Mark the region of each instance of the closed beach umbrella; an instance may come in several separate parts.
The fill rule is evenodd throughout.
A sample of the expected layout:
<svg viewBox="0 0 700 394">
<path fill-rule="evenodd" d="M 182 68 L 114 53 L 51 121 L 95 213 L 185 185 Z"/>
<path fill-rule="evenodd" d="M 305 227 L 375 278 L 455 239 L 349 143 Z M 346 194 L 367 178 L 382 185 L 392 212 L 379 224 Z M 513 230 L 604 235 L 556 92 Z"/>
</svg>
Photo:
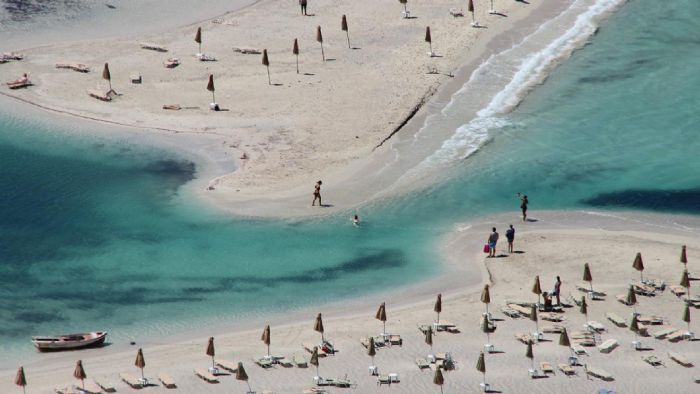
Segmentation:
<svg viewBox="0 0 700 394">
<path fill-rule="evenodd" d="M 206 350 L 206 355 L 210 356 L 212 359 L 212 369 L 215 369 L 215 352 L 214 341 L 214 337 L 210 337 L 208 341 L 208 344 Z"/>
<path fill-rule="evenodd" d="M 634 291 L 634 287 L 630 284 L 627 295 L 625 300 L 627 305 L 634 306 L 637 304 L 637 300 L 636 295 Z M 636 312 L 636 307 L 635 309 L 635 314 Z"/>
<path fill-rule="evenodd" d="M 436 368 L 435 375 L 434 373 L 433 383 L 439 386 L 440 386 L 440 392 L 443 393 L 444 378 L 440 368 Z"/>
<path fill-rule="evenodd" d="M 690 281 L 689 274 L 687 270 L 684 270 L 680 283 L 680 285 L 686 288 L 689 288 L 690 286 Z"/>
<path fill-rule="evenodd" d="M 487 344 L 491 345 L 490 344 L 490 335 L 491 329 L 487 315 L 483 315 L 481 319 L 481 322 L 480 327 L 483 333 L 484 332 L 487 336 Z"/>
<path fill-rule="evenodd" d="M 529 314 L 530 320 L 534 321 L 536 325 L 536 329 L 535 333 L 538 335 L 539 335 L 538 324 L 538 311 L 537 306 L 533 305 L 531 308 L 530 315 Z"/>
<path fill-rule="evenodd" d="M 325 57 L 323 45 L 323 38 L 322 31 L 320 26 L 317 26 L 316 39 L 318 43 L 319 41 L 320 47 L 321 45 L 322 55 L 323 60 L 325 63 Z"/>
<path fill-rule="evenodd" d="M 215 89 L 213 75 L 210 74 L 208 81 L 207 88 L 208 91 L 212 92 L 212 102 L 215 103 L 216 103 L 215 96 Z"/>
<path fill-rule="evenodd" d="M 583 280 L 587 282 L 589 282 L 591 291 L 592 294 L 593 292 L 592 281 L 592 277 L 590 267 L 588 263 L 585 263 L 584 267 Z"/>
<path fill-rule="evenodd" d="M 14 382 L 17 386 L 21 386 L 23 388 L 23 392 L 26 393 L 26 387 L 27 383 L 23 367 L 21 366 L 20 366 L 17 371 L 16 376 Z"/>
<path fill-rule="evenodd" d="M 565 327 L 563 327 L 559 339 L 559 345 L 565 347 L 569 348 L 573 356 L 573 351 L 571 348 L 571 344 L 570 339 L 568 335 L 568 333 Z"/>
<path fill-rule="evenodd" d="M 582 296 L 581 299 L 580 313 L 584 314 L 586 319 L 586 322 L 588 322 L 587 312 L 588 312 L 586 300 L 585 296 Z"/>
<path fill-rule="evenodd" d="M 195 37 L 194 41 L 197 43 L 198 43 L 199 48 L 199 52 L 197 53 L 201 54 L 202 52 L 201 48 L 202 40 L 202 36 L 201 27 L 198 27 Z"/>
<path fill-rule="evenodd" d="M 268 84 L 271 85 L 270 75 L 269 66 L 270 65 L 268 56 L 267 51 L 266 49 L 263 50 L 262 63 L 265 67 L 266 65 L 267 70 L 268 80 Z"/>
<path fill-rule="evenodd" d="M 635 341 L 636 341 L 639 330 L 637 315 L 635 312 L 632 316 L 632 319 L 629 325 L 630 332 L 631 331 L 635 333 Z"/>
<path fill-rule="evenodd" d="M 431 350 L 430 350 L 432 355 L 433 349 L 433 340 L 432 329 L 428 329 L 425 333 L 425 343 L 429 345 Z"/>
<path fill-rule="evenodd" d="M 318 314 L 315 321 L 314 328 L 315 331 L 320 333 L 321 335 L 322 342 L 324 342 L 324 328 L 322 319 L 322 315 L 323 314 L 319 313 Z"/>
<path fill-rule="evenodd" d="M 386 332 L 386 323 L 387 319 L 385 303 L 383 301 L 379 307 L 377 312 L 375 316 L 375 318 L 383 322 L 383 333 L 385 336 Z"/>
<path fill-rule="evenodd" d="M 476 366 L 477 371 L 481 372 L 483 375 L 483 383 L 485 387 L 486 385 L 486 373 L 485 356 L 483 351 L 482 350 L 478 359 Z"/>
<path fill-rule="evenodd" d="M 425 37 L 425 41 L 429 43 L 429 48 L 431 56 L 432 56 L 433 53 L 432 48 L 432 40 L 430 28 L 428 25 L 426 28 Z"/>
<path fill-rule="evenodd" d="M 371 357 L 372 363 L 373 366 L 374 364 L 374 358 L 376 355 L 376 348 L 375 344 L 374 339 L 375 338 L 371 337 L 369 339 L 368 351 L 368 355 Z"/>
<path fill-rule="evenodd" d="M 109 84 L 110 91 L 112 90 L 111 81 L 111 74 L 110 72 L 108 63 L 105 63 L 104 66 L 102 76 L 103 79 L 108 80 Z"/>
<path fill-rule="evenodd" d="M 270 349 L 271 337 L 270 326 L 266 325 L 261 337 L 261 342 L 262 340 L 266 346 L 267 344 L 267 355 L 269 358 L 270 354 Z"/>
<path fill-rule="evenodd" d="M 683 245 L 682 248 L 681 252 L 680 261 L 681 262 L 686 265 L 686 269 L 687 267 L 687 262 L 686 245 Z"/>
<path fill-rule="evenodd" d="M 528 340 L 526 351 L 526 357 L 530 359 L 531 359 L 531 365 L 533 370 L 534 368 L 534 362 L 533 343 L 531 339 L 529 342 Z"/>
<path fill-rule="evenodd" d="M 442 310 L 442 305 L 441 294 L 438 294 L 437 297 L 436 301 L 434 305 L 434 312 L 438 313 L 437 314 L 437 322 L 439 325 L 439 316 Z"/>
<path fill-rule="evenodd" d="M 486 308 L 486 314 L 488 317 L 488 308 L 490 301 L 490 294 L 489 285 L 485 284 L 480 297 L 481 302 L 485 304 Z"/>
<path fill-rule="evenodd" d="M 638 252 L 633 262 L 633 268 L 640 272 L 641 277 L 641 281 L 643 281 L 643 274 L 644 266 L 642 258 L 641 253 Z"/>
<path fill-rule="evenodd" d="M 77 360 L 76 366 L 73 375 L 76 379 L 81 380 L 81 383 L 84 390 L 84 381 L 87 377 L 87 376 L 83 367 L 82 362 L 81 360 Z"/>
<path fill-rule="evenodd" d="M 252 392 L 251 386 L 250 386 L 249 382 L 249 378 L 246 372 L 242 363 L 243 362 L 238 362 L 238 363 L 235 376 L 237 380 L 246 382 L 248 386 L 248 392 Z"/>
<path fill-rule="evenodd" d="M 316 376 L 318 376 L 319 361 L 318 348 L 319 347 L 314 347 L 312 353 L 309 363 L 312 365 L 314 365 L 316 368 Z"/>
<path fill-rule="evenodd" d="M 540 280 L 539 276 L 536 276 L 534 281 L 533 286 L 531 291 L 538 296 L 538 300 L 537 302 L 539 305 L 540 301 L 540 296 L 542 292 L 541 287 Z"/>
<path fill-rule="evenodd" d="M 137 356 L 135 362 L 135 366 L 136 366 L 141 369 L 142 380 L 145 380 L 144 376 L 144 372 L 143 369 L 144 369 L 146 365 L 142 350 L 143 349 L 139 348 L 137 354 Z"/>
<path fill-rule="evenodd" d="M 299 73 L 299 61 L 298 63 L 299 50 L 298 41 L 295 37 L 293 47 L 293 54 L 295 55 L 296 59 L 296 71 L 298 75 Z"/>
<path fill-rule="evenodd" d="M 687 323 L 688 327 L 688 332 L 690 332 L 690 323 L 691 321 L 689 304 L 686 303 L 684 309 L 683 317 L 683 321 Z"/>
<path fill-rule="evenodd" d="M 346 15 L 342 15 L 341 26 L 341 30 L 346 32 L 346 34 L 349 50 L 351 47 L 349 37 L 349 32 L 347 20 Z"/>
</svg>

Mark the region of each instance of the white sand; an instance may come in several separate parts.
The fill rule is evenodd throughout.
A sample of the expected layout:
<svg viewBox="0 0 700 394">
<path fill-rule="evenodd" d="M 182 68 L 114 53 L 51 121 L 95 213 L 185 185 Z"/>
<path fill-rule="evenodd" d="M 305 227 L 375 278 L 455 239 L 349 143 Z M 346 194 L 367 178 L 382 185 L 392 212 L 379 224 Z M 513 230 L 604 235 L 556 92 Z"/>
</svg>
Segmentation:
<svg viewBox="0 0 700 394">
<path fill-rule="evenodd" d="M 296 0 L 284 2 L 265 0 L 244 9 L 212 20 L 145 37 L 75 42 L 27 49 L 5 48 L 24 52 L 27 60 L 1 65 L 2 80 L 11 80 L 28 71 L 35 86 L 18 92 L 2 89 L 2 93 L 64 113 L 152 130 L 214 135 L 236 161 L 245 153 L 249 159 L 240 161 L 240 169 L 211 181 L 214 189 L 204 193 L 215 202 L 237 213 L 259 215 L 304 215 L 333 212 L 372 197 L 382 189 L 373 184 L 362 187 L 337 186 L 353 177 L 365 163 L 392 153 L 387 144 L 373 151 L 410 113 L 412 109 L 453 78 L 447 77 L 465 64 L 474 64 L 497 48 L 508 48 L 513 38 L 490 45 L 494 38 L 508 31 L 518 31 L 514 38 L 524 35 L 567 4 L 564 0 L 546 4 L 540 0 L 528 2 L 496 1 L 497 9 L 508 16 L 487 15 L 487 6 L 477 4 L 477 18 L 485 28 L 469 28 L 470 17 L 454 18 L 447 12 L 457 4 L 452 0 L 409 3 L 414 19 L 401 19 L 402 5 L 395 1 L 312 1 L 308 11 L 316 16 L 300 17 Z M 107 82 L 101 79 L 102 64 L 109 61 L 114 89 L 122 95 L 109 104 L 87 96 L 86 89 L 107 90 Z M 326 179 L 327 199 L 334 207 L 311 210 L 308 200 L 316 179 Z M 268 49 L 272 82 L 280 86 L 269 86 L 260 55 L 234 54 L 232 47 Z M 203 52 L 216 57 L 218 62 L 198 62 L 194 57 L 198 46 L 193 40 L 197 26 L 203 29 Z M 207 109 L 212 95 L 205 90 L 208 74 L 215 75 L 216 101 L 228 111 L 214 112 Z M 88 75 L 54 68 L 55 62 L 84 63 L 92 69 Z M 169 48 L 168 54 L 139 49 L 138 42 L 154 42 Z M 296 74 L 291 42 L 299 38 L 301 74 Z M 429 57 L 424 35 L 428 24 L 432 30 L 433 50 L 442 57 Z M 315 34 L 317 25 L 323 28 L 325 54 L 329 61 L 323 62 Z M 340 24 L 342 14 L 347 15 L 352 46 L 360 49 L 350 50 Z M 171 57 L 178 57 L 183 64 L 174 69 L 165 69 L 162 62 Z M 165 112 L 162 104 L 177 104 L 199 108 Z M 127 81 L 132 71 L 143 75 L 143 85 L 132 85 Z M 441 74 L 428 75 L 428 68 L 436 68 Z M 372 169 L 381 169 L 383 161 L 377 160 Z"/>
<path fill-rule="evenodd" d="M 689 393 L 698 391 L 691 378 L 697 375 L 697 367 L 685 368 L 668 359 L 667 351 L 679 352 L 694 362 L 700 362 L 700 350 L 696 342 L 681 341 L 677 343 L 642 337 L 643 344 L 654 349 L 646 352 L 631 350 L 630 343 L 635 337 L 628 329 L 618 328 L 605 319 L 605 313 L 611 311 L 627 318 L 632 310 L 614 300 L 614 296 L 625 292 L 629 282 L 639 279 L 639 273 L 630 267 L 635 254 L 641 251 L 645 264 L 645 277 L 664 280 L 669 284 L 677 284 L 683 267 L 679 260 L 680 244 L 687 244 L 691 271 L 697 272 L 700 225 L 696 218 L 653 215 L 621 214 L 613 216 L 586 213 L 534 213 L 538 223 L 517 224 L 516 250 L 525 252 L 498 259 L 484 259 L 481 253 L 475 254 L 491 224 L 516 219 L 513 213 L 465 224 L 446 242 L 447 270 L 455 277 L 464 264 L 479 266 L 492 280 L 490 310 L 501 320 L 490 341 L 503 353 L 487 355 L 488 381 L 499 391 L 514 393 L 589 393 L 603 387 L 621 392 L 666 392 Z M 603 323 L 609 330 L 596 338 L 598 343 L 614 337 L 621 345 L 610 354 L 602 354 L 595 348 L 588 348 L 590 355 L 581 357 L 582 362 L 610 373 L 616 378 L 611 382 L 585 378 L 582 367 L 577 367 L 577 376 L 567 377 L 559 372 L 549 378 L 533 381 L 526 375 L 530 364 L 524 355 L 526 347 L 514 339 L 514 334 L 534 331 L 534 323 L 525 317 L 515 320 L 504 317 L 499 311 L 506 299 L 533 301 L 535 296 L 530 292 L 534 275 L 540 275 L 543 289 L 550 290 L 556 275 L 563 277 L 562 295 L 582 295 L 574 287 L 581 279 L 584 261 L 591 265 L 595 289 L 608 293 L 607 300 L 590 302 L 589 319 Z M 432 372 L 417 370 L 414 358 L 427 356 L 429 349 L 415 325 L 435 320 L 433 309 L 434 295 L 415 302 L 409 290 L 405 295 L 387 296 L 388 331 L 403 335 L 404 346 L 379 350 L 374 362 L 382 373 L 399 372 L 402 382 L 391 387 L 391 391 L 413 393 L 439 392 L 432 382 Z M 458 325 L 463 331 L 458 334 L 439 333 L 434 340 L 434 352 L 451 351 L 455 356 L 458 368 L 445 374 L 445 392 L 476 392 L 481 378 L 474 366 L 485 339 L 477 324 L 484 307 L 479 301 L 480 284 L 469 288 L 450 286 L 443 288 L 443 319 Z M 326 335 L 340 350 L 338 355 L 321 359 L 320 374 L 325 377 L 348 377 L 357 383 L 356 392 L 369 393 L 382 391 L 368 372 L 369 359 L 359 341 L 360 337 L 381 332 L 381 323 L 373 318 L 377 302 L 339 314 L 324 310 Z M 32 392 L 47 392 L 54 386 L 71 383 L 73 362 L 82 357 L 88 376 L 101 377 L 116 384 L 118 391 L 131 391 L 116 378 L 119 372 L 139 373 L 133 365 L 136 349 L 118 351 L 108 348 L 47 355 L 44 361 L 25 365 Z M 244 391 L 246 386 L 230 376 L 223 376 L 219 385 L 210 385 L 194 377 L 192 370 L 209 364 L 205 351 L 208 332 L 196 338 L 158 346 L 145 346 L 146 375 L 152 377 L 163 370 L 171 374 L 179 384 L 178 393 L 218 393 Z M 260 322 L 259 329 L 238 331 L 215 336 L 219 357 L 244 363 L 252 386 L 259 392 L 270 389 L 280 393 L 297 393 L 313 384 L 314 369 L 281 368 L 263 370 L 251 362 L 251 358 L 265 355 L 266 348 L 259 338 L 265 322 Z M 275 319 L 272 326 L 272 353 L 281 355 L 304 354 L 299 344 L 306 341 L 317 342 L 320 336 L 312 330 L 314 311 L 300 321 Z M 638 312 L 664 317 L 664 325 L 650 330 L 655 331 L 669 326 L 686 329 L 681 319 L 683 303 L 667 290 L 653 298 L 639 296 Z M 569 351 L 558 345 L 558 334 L 545 334 L 547 341 L 534 345 L 535 360 L 556 364 L 566 361 Z M 577 308 L 567 308 L 564 324 L 570 332 L 581 329 L 584 319 Z M 1 372 L 0 392 L 15 392 L 10 383 L 14 370 Z M 666 367 L 654 368 L 642 362 L 642 356 L 656 354 Z M 149 392 L 166 392 L 163 387 L 152 387 Z M 696 322 L 691 327 L 700 333 Z"/>
</svg>

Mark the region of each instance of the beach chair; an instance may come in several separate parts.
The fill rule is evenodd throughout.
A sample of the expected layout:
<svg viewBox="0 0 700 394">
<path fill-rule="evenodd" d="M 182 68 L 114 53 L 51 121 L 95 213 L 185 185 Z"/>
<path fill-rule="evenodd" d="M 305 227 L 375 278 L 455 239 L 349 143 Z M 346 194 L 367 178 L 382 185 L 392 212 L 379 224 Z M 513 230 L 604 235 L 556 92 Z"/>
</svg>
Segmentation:
<svg viewBox="0 0 700 394">
<path fill-rule="evenodd" d="M 254 358 L 252 361 L 259 366 L 265 369 L 271 368 L 273 367 L 273 363 L 271 359 L 264 357 L 260 358 Z"/>
<path fill-rule="evenodd" d="M 157 376 L 158 380 L 160 381 L 163 386 L 169 389 L 173 389 L 177 388 L 176 382 L 174 380 L 169 374 L 160 372 Z"/>
<path fill-rule="evenodd" d="M 144 387 L 143 382 L 132 375 L 128 373 L 120 373 L 119 376 L 122 381 L 132 388 L 136 389 L 140 389 Z"/>
<path fill-rule="evenodd" d="M 526 334 L 518 333 L 519 334 L 515 334 L 515 336 L 516 340 L 517 340 L 523 343 L 523 344 L 527 344 L 532 341 L 532 342 L 536 342 L 534 337 L 530 334 Z"/>
<path fill-rule="evenodd" d="M 433 328 L 434 328 L 436 332 L 441 332 L 441 331 L 453 333 L 457 333 L 460 331 L 459 330 L 456 325 L 446 321 L 442 321 L 444 322 L 437 323 L 433 323 Z"/>
<path fill-rule="evenodd" d="M 290 368 L 294 366 L 294 364 L 292 360 L 286 357 L 282 357 L 280 358 L 275 360 L 278 364 L 285 368 Z"/>
<path fill-rule="evenodd" d="M 388 375 L 390 383 L 393 384 L 398 383 L 400 382 L 400 378 L 398 373 L 389 373 Z"/>
<path fill-rule="evenodd" d="M 637 282 L 632 284 L 634 290 L 636 294 L 644 296 L 655 296 L 656 288 L 653 286 L 645 284 L 640 282 Z"/>
<path fill-rule="evenodd" d="M 687 358 L 680 354 L 675 352 L 670 352 L 669 350 L 668 354 L 669 358 L 679 364 L 683 366 L 688 368 L 693 366 L 693 363 L 687 359 Z"/>
<path fill-rule="evenodd" d="M 326 388 L 313 387 L 311 388 L 303 389 L 302 394 L 328 394 L 329 392 Z"/>
<path fill-rule="evenodd" d="M 102 380 L 92 379 L 92 382 L 98 386 L 105 392 L 109 393 L 116 392 L 116 390 L 113 385 L 109 384 Z"/>
<path fill-rule="evenodd" d="M 669 288 L 672 294 L 673 294 L 678 297 L 680 297 L 684 295 L 685 293 L 685 288 L 681 286 L 677 285 L 670 285 Z"/>
<path fill-rule="evenodd" d="M 295 354 L 292 358 L 292 363 L 298 368 L 307 368 L 308 364 L 307 360 L 303 357 Z"/>
<path fill-rule="evenodd" d="M 612 312 L 608 312 L 607 314 L 606 312 L 606 318 L 614 324 L 619 327 L 627 327 L 627 325 L 624 319 L 618 315 Z"/>
<path fill-rule="evenodd" d="M 605 381 L 610 381 L 614 380 L 614 376 L 604 370 L 598 368 L 592 367 L 584 366 L 587 374 Z"/>
<path fill-rule="evenodd" d="M 610 353 L 619 345 L 617 340 L 613 339 L 608 339 L 600 345 L 599 344 L 598 348 L 601 353 Z"/>
<path fill-rule="evenodd" d="M 168 52 L 168 50 L 164 47 L 160 45 L 151 43 L 140 43 L 140 46 L 142 49 L 151 50 L 158 52 Z"/>
<path fill-rule="evenodd" d="M 563 330 L 563 325 L 559 324 L 554 324 L 552 325 L 544 325 L 542 328 L 542 332 L 545 333 L 561 333 Z"/>
<path fill-rule="evenodd" d="M 512 303 L 511 303 L 506 306 L 516 311 L 521 315 L 524 316 L 529 316 L 532 310 L 528 307 L 522 306 L 518 304 Z"/>
<path fill-rule="evenodd" d="M 212 62 L 218 60 L 214 57 L 209 55 L 203 54 L 197 54 L 197 56 L 196 56 L 200 61 L 205 62 Z"/>
<path fill-rule="evenodd" d="M 395 345 L 402 346 L 403 341 L 400 335 L 396 334 L 392 334 L 388 336 L 388 343 L 391 345 Z"/>
<path fill-rule="evenodd" d="M 554 322 L 561 322 L 565 319 L 564 318 L 561 314 L 549 312 L 540 312 L 539 315 L 539 319 Z"/>
<path fill-rule="evenodd" d="M 335 379 L 334 387 L 345 388 L 350 388 L 354 386 L 354 385 L 351 380 L 347 378 L 347 374 L 345 377 Z"/>
<path fill-rule="evenodd" d="M 27 80 L 28 81 L 18 82 L 8 82 L 5 84 L 9 87 L 7 88 L 14 90 L 24 88 L 31 86 L 33 86 L 31 82 Z"/>
<path fill-rule="evenodd" d="M 593 332 L 599 333 L 602 332 L 606 331 L 605 326 L 600 323 L 596 321 L 589 321 L 584 324 L 584 328 L 585 327 Z"/>
<path fill-rule="evenodd" d="M 501 308 L 501 312 L 505 315 L 511 318 L 516 319 L 520 317 L 521 317 L 520 313 L 517 311 L 507 306 L 504 306 Z"/>
<path fill-rule="evenodd" d="M 315 376 L 317 377 L 314 377 L 314 381 L 317 386 L 331 386 L 335 385 L 335 379 L 329 378 L 324 378 L 319 376 Z"/>
<path fill-rule="evenodd" d="M 223 369 L 232 373 L 236 373 L 237 369 L 237 363 L 235 363 L 231 361 L 223 359 L 217 359 L 215 363 L 215 364 Z"/>
<path fill-rule="evenodd" d="M 138 72 L 131 72 L 129 78 L 131 83 L 134 84 L 141 84 L 142 82 L 142 77 L 140 73 Z"/>
<path fill-rule="evenodd" d="M 464 12 L 460 9 L 455 8 L 451 8 L 449 12 L 451 13 L 449 14 L 456 18 L 459 17 L 464 17 Z"/>
<path fill-rule="evenodd" d="M 377 379 L 377 385 L 381 386 L 382 385 L 390 385 L 391 383 L 391 382 L 388 375 L 379 375 Z"/>
<path fill-rule="evenodd" d="M 576 344 L 575 344 L 571 346 L 572 351 L 577 355 L 589 355 L 589 354 L 585 348 L 580 345 Z"/>
<path fill-rule="evenodd" d="M 655 355 L 650 355 L 642 357 L 643 361 L 655 367 L 658 366 L 663 366 L 663 362 Z"/>
<path fill-rule="evenodd" d="M 665 339 L 668 335 L 672 334 L 677 331 L 679 331 L 675 328 L 673 327 L 670 327 L 657 331 L 651 333 L 652 336 L 657 339 Z"/>
<path fill-rule="evenodd" d="M 416 358 L 415 362 L 419 369 L 421 370 L 426 369 L 430 369 L 430 363 L 424 358 Z"/>
<path fill-rule="evenodd" d="M 545 361 L 541 361 L 543 362 L 540 362 L 540 367 L 541 371 L 545 374 L 555 374 L 555 370 L 554 369 L 550 363 Z"/>
<path fill-rule="evenodd" d="M 684 330 L 678 330 L 668 335 L 667 338 L 670 342 L 677 342 L 683 339 L 684 339 L 685 335 L 684 336 L 685 332 Z"/>
<path fill-rule="evenodd" d="M 112 92 L 103 93 L 100 91 L 93 89 L 87 91 L 87 94 L 91 97 L 92 97 L 101 101 L 108 102 L 112 101 L 113 97 L 114 96 L 110 93 Z"/>
<path fill-rule="evenodd" d="M 558 367 L 561 372 L 568 376 L 575 375 L 576 373 L 575 369 L 568 364 L 563 363 L 559 363 L 561 364 L 558 364 Z"/>
<path fill-rule="evenodd" d="M 649 315 L 638 315 L 637 317 L 638 323 L 641 323 L 647 325 L 662 325 L 663 323 L 663 318 L 657 316 Z"/>
<path fill-rule="evenodd" d="M 218 378 L 211 374 L 211 373 L 204 369 L 199 368 L 194 370 L 194 374 L 201 379 L 209 383 L 219 383 L 219 382 Z"/>
</svg>

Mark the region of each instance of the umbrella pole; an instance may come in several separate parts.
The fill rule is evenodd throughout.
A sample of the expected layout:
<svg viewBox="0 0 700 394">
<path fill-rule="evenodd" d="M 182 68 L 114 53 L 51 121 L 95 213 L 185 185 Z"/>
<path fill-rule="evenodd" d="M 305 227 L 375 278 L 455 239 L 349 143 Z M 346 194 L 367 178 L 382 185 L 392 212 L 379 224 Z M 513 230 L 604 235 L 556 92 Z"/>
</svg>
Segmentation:
<svg viewBox="0 0 700 394">
<path fill-rule="evenodd" d="M 299 70 L 298 55 L 296 55 L 296 70 L 297 74 L 299 74 Z"/>
<path fill-rule="evenodd" d="M 429 42 L 429 48 L 431 57 L 433 53 L 432 48 L 432 44 L 433 43 Z"/>
<path fill-rule="evenodd" d="M 351 49 L 351 47 L 349 37 L 349 33 L 350 32 L 346 31 L 347 40 L 348 44 L 348 48 Z"/>
<path fill-rule="evenodd" d="M 267 355 L 270 356 L 270 345 L 267 345 Z"/>
<path fill-rule="evenodd" d="M 269 85 L 271 85 L 270 74 L 269 70 L 269 66 L 267 66 L 268 82 Z"/>
<path fill-rule="evenodd" d="M 144 373 L 144 369 L 142 368 L 141 367 L 142 376 L 142 380 L 146 381 L 145 380 Z"/>
<path fill-rule="evenodd" d="M 383 322 L 383 334 L 386 335 L 386 322 Z"/>
<path fill-rule="evenodd" d="M 321 41 L 320 46 L 321 44 L 322 56 L 324 63 L 325 61 L 325 56 L 324 51 L 323 44 Z"/>
<path fill-rule="evenodd" d="M 496 12 L 494 10 L 493 4 L 493 0 L 491 0 L 491 13 L 492 13 Z"/>
<path fill-rule="evenodd" d="M 215 93 L 213 91 L 212 94 L 212 102 L 215 103 L 216 103 L 215 97 Z"/>
<path fill-rule="evenodd" d="M 199 52 L 197 52 L 201 54 L 202 53 L 201 48 L 201 43 L 197 44 L 199 45 Z"/>
<path fill-rule="evenodd" d="M 215 363 L 214 356 L 212 356 L 212 368 L 214 371 L 215 367 Z"/>
<path fill-rule="evenodd" d="M 440 313 L 438 311 L 437 314 L 437 320 L 436 322 L 439 326 L 439 317 Z M 432 54 L 432 49 L 431 52 Z"/>
</svg>

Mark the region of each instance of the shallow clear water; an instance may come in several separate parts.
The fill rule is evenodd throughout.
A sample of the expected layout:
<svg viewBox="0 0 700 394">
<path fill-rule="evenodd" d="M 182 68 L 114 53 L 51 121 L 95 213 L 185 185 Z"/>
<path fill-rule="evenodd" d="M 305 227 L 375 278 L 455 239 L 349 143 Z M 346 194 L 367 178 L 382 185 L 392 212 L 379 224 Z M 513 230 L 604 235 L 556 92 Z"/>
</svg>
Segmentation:
<svg viewBox="0 0 700 394">
<path fill-rule="evenodd" d="M 696 111 L 700 107 L 699 40 L 687 32 L 699 31 L 700 1 L 680 0 L 668 3 L 642 0 L 631 2 L 610 18 L 585 48 L 576 52 L 504 120 L 508 126 L 491 131 L 491 140 L 468 159 L 451 163 L 454 173 L 450 181 L 410 195 L 375 203 L 361 210 L 366 223 L 361 229 L 352 228 L 347 217 L 286 221 L 260 221 L 220 218 L 216 213 L 180 196 L 178 187 L 196 174 L 192 163 L 170 153 L 125 142 L 82 137 L 68 137 L 53 127 L 0 112 L 0 293 L 0 342 L 5 355 L 29 352 L 28 335 L 98 328 L 110 329 L 116 341 L 161 332 L 174 333 L 214 321 L 235 323 L 235 317 L 297 308 L 320 300 L 329 301 L 415 282 L 438 272 L 439 257 L 434 245 L 461 220 L 512 209 L 516 221 L 518 202 L 514 194 L 520 190 L 531 197 L 531 209 L 606 207 L 700 213 L 700 136 Z"/>
</svg>

